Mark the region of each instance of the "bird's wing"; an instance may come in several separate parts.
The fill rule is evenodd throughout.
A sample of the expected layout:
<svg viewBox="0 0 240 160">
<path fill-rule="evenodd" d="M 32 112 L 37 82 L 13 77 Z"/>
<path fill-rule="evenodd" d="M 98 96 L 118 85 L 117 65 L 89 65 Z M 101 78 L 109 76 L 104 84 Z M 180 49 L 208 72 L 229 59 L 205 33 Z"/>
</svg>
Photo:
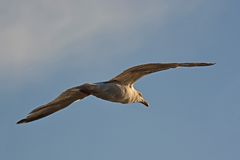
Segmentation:
<svg viewBox="0 0 240 160">
<path fill-rule="evenodd" d="M 88 86 L 87 88 L 86 85 L 80 85 L 82 86 L 75 87 L 68 89 L 59 95 L 57 98 L 50 102 L 35 109 L 29 113 L 27 117 L 17 122 L 17 124 L 30 122 L 44 117 L 49 115 L 62 109 L 66 107 L 72 103 L 77 100 L 82 99 L 87 96 L 91 94 L 90 93 L 88 90 Z"/>
<path fill-rule="evenodd" d="M 192 67 L 205 66 L 209 66 L 215 64 L 213 63 L 154 63 L 150 64 L 145 64 L 137 66 L 132 67 L 124 71 L 120 74 L 115 77 L 109 81 L 107 82 L 114 82 L 127 85 L 131 85 L 132 84 L 140 78 L 148 74 L 160 71 L 165 70 L 172 68 L 183 67 Z"/>
</svg>

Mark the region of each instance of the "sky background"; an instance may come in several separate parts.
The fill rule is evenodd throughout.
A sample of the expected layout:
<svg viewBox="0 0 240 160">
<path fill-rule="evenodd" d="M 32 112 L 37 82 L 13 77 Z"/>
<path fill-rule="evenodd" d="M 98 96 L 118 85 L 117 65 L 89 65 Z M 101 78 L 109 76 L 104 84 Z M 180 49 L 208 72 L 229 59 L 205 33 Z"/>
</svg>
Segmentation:
<svg viewBox="0 0 240 160">
<path fill-rule="evenodd" d="M 232 0 L 121 0 L 61 0 L 57 1 L 49 0 L 35 1 L 21 0 L 0 0 L 0 109 L 0 159 L 9 160 L 33 160 L 52 159 L 60 160 L 73 159 L 96 160 L 121 160 L 126 159 L 149 160 L 240 160 L 240 110 L 239 106 L 240 102 L 239 92 L 240 86 L 239 61 L 240 46 L 239 42 L 240 32 L 239 9 L 240 1 Z M 166 71 L 148 76 L 138 81 L 136 88 L 143 92 L 150 105 L 149 109 L 140 104 L 133 104 L 125 105 L 108 102 L 91 96 L 53 115 L 26 125 L 16 125 L 15 123 L 36 107 L 50 101 L 67 88 L 89 82 L 95 82 L 108 80 L 122 71 L 132 66 L 152 62 L 217 62 L 215 66 L 200 68 L 184 68 Z"/>
</svg>

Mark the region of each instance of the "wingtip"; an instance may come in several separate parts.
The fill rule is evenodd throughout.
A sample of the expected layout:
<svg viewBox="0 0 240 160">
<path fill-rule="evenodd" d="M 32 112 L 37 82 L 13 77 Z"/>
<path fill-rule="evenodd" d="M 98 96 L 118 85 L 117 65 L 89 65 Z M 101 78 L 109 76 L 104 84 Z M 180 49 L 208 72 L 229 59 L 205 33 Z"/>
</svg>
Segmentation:
<svg viewBox="0 0 240 160">
<path fill-rule="evenodd" d="M 217 64 L 215 63 L 197 63 L 196 66 L 211 66 Z"/>
<path fill-rule="evenodd" d="M 207 63 L 209 66 L 217 64 L 215 63 Z"/>
<path fill-rule="evenodd" d="M 17 124 L 21 124 L 29 122 L 26 120 L 28 119 L 21 119 L 21 120 L 16 123 Z"/>
<path fill-rule="evenodd" d="M 215 65 L 217 63 L 199 63 L 199 66 L 208 66 Z"/>
</svg>

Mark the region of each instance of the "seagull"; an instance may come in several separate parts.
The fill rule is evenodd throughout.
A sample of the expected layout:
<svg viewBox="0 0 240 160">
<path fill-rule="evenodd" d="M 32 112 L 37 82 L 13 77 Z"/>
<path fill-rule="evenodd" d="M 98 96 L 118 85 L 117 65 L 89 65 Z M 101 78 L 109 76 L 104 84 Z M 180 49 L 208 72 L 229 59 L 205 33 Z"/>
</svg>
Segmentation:
<svg viewBox="0 0 240 160">
<path fill-rule="evenodd" d="M 120 74 L 108 81 L 93 83 L 86 83 L 82 85 L 70 88 L 61 93 L 59 96 L 50 102 L 35 109 L 30 112 L 26 117 L 17 122 L 17 124 L 27 123 L 47 116 L 64 108 L 68 106 L 74 102 L 82 99 L 88 96 L 92 95 L 104 100 L 125 104 L 134 103 L 140 103 L 147 107 L 149 106 L 148 102 L 144 98 L 141 92 L 135 89 L 134 85 L 137 80 L 144 76 L 152 73 L 169 69 L 173 68 L 184 67 L 193 67 L 210 66 L 216 63 L 151 63 L 149 64 L 145 64 L 132 67 L 124 71 Z"/>
</svg>

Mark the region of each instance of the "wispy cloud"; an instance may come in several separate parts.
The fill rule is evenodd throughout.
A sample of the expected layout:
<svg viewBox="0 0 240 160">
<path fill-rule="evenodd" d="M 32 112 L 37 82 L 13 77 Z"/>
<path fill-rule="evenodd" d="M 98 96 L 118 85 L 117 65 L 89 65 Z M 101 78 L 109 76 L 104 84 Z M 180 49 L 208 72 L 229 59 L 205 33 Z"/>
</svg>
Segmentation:
<svg viewBox="0 0 240 160">
<path fill-rule="evenodd" d="M 174 12 L 174 9 L 184 5 L 177 6 L 174 1 L 159 0 L 158 3 L 150 1 L 112 1 L 108 0 L 100 1 L 93 0 L 85 1 L 77 1 L 73 0 L 67 1 L 62 0 L 58 1 L 45 0 L 43 1 L 16 1 L 1 2 L 1 19 L 0 24 L 1 28 L 0 33 L 0 72 L 11 72 L 12 76 L 18 77 L 19 73 L 23 74 L 25 70 L 30 68 L 33 70 L 40 65 L 44 66 L 45 63 L 55 63 L 50 61 L 54 59 L 71 54 L 64 52 L 64 49 L 70 45 L 75 43 L 84 44 L 84 46 L 89 46 L 93 45 L 92 41 L 102 33 L 114 33 L 114 36 L 119 38 L 123 37 L 123 34 L 139 34 L 135 32 L 138 28 L 142 28 L 149 23 L 158 24 L 163 24 L 168 17 Z M 94 56 L 99 59 L 103 56 L 97 52 L 84 52 L 84 48 L 78 52 L 81 57 L 92 57 Z M 130 44 L 128 47 L 140 45 L 133 41 L 125 42 Z M 82 62 L 84 64 L 84 58 Z"/>
</svg>

